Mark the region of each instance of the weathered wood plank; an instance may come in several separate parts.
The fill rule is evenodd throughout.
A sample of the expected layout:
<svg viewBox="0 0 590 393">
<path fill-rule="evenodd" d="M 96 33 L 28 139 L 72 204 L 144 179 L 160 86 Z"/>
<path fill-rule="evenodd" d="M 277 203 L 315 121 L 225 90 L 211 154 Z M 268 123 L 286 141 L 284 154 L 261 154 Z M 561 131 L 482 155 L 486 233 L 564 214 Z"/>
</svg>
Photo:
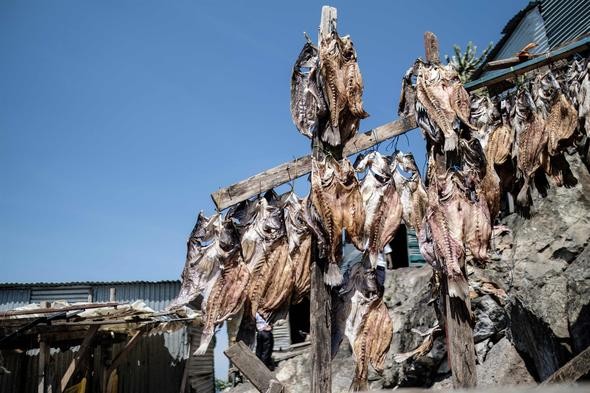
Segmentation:
<svg viewBox="0 0 590 393">
<path fill-rule="evenodd" d="M 76 355 L 72 360 L 63 376 L 61 380 L 60 387 L 60 392 L 64 392 L 71 378 L 82 360 L 86 355 L 97 332 L 99 328 L 98 324 L 90 327 L 81 345 L 79 350 Z"/>
<path fill-rule="evenodd" d="M 11 316 L 15 316 L 37 314 L 43 314 L 60 312 L 78 310 L 107 307 L 115 307 L 123 304 L 119 303 L 92 303 L 88 304 L 85 304 L 70 306 L 59 308 L 44 308 L 21 310 L 6 311 L 0 313 L 0 319 L 6 317 Z"/>
<path fill-rule="evenodd" d="M 471 306 L 469 301 L 465 302 L 457 298 L 451 298 L 448 294 L 447 286 L 445 285 L 443 296 L 445 305 L 445 322 L 448 351 L 448 359 L 452 374 L 453 387 L 458 388 L 468 388 L 477 386 L 477 381 L 475 355 L 475 347 L 473 337 L 473 332 L 469 317 L 470 311 L 466 308 Z M 444 277 L 445 283 L 447 278 Z"/>
<path fill-rule="evenodd" d="M 425 56 L 427 62 L 436 64 L 440 63 L 439 46 L 438 40 L 435 34 L 431 32 L 424 32 L 424 38 Z"/>
<path fill-rule="evenodd" d="M 543 385 L 555 383 L 565 383 L 574 382 L 590 372 L 590 347 L 588 347 L 572 359 L 543 382 Z"/>
<path fill-rule="evenodd" d="M 307 155 L 277 166 L 227 187 L 220 189 L 210 194 L 218 210 L 222 210 L 266 191 L 308 174 L 311 170 L 311 156 Z M 386 140 L 402 134 L 417 127 L 415 121 L 413 117 L 410 118 L 402 118 L 385 124 L 363 133 L 359 133 L 347 143 L 344 149 L 344 155 L 349 156 L 358 153 Z"/>
<path fill-rule="evenodd" d="M 127 355 L 135 346 L 144 333 L 144 330 L 137 330 L 133 336 L 128 340 L 125 346 L 115 357 L 112 361 L 111 365 L 108 367 L 103 376 L 103 387 L 102 391 L 105 391 L 106 387 L 110 385 L 112 380 L 115 376 L 115 372 L 119 365 L 120 365 Z"/>
<path fill-rule="evenodd" d="M 265 393 L 272 387 L 273 391 L 278 393 L 283 391 L 283 387 L 273 374 L 254 354 L 242 341 L 241 341 L 227 348 L 224 353 L 235 367 L 241 371 L 248 379 L 260 392 Z"/>
</svg>

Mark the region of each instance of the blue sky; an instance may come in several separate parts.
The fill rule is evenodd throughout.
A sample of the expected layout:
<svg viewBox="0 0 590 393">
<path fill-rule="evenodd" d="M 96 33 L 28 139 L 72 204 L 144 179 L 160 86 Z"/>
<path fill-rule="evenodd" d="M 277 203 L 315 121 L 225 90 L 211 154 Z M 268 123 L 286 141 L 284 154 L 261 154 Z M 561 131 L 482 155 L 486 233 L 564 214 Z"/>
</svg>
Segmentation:
<svg viewBox="0 0 590 393">
<path fill-rule="evenodd" d="M 210 192 L 308 152 L 310 143 L 292 125 L 289 112 L 289 84 L 292 65 L 304 41 L 303 30 L 316 37 L 322 2 L 269 2 L 145 1 L 29 1 L 3 0 L 0 5 L 0 262 L 2 269 L 0 282 L 100 280 L 154 280 L 178 278 L 184 262 L 186 238 L 200 209 L 213 212 Z M 428 29 L 438 34 L 442 54 L 452 52 L 452 44 L 465 45 L 469 39 L 481 47 L 499 39 L 502 27 L 527 1 L 416 1 L 330 2 L 338 8 L 340 33 L 353 36 L 365 85 L 365 109 L 372 115 L 360 124 L 363 131 L 395 119 L 401 77 L 416 57 L 423 56 L 422 33 Z M 418 131 L 399 141 L 399 148 L 413 151 L 423 163 L 424 144 Z M 295 189 L 302 194 L 308 192 L 302 180 Z"/>
</svg>

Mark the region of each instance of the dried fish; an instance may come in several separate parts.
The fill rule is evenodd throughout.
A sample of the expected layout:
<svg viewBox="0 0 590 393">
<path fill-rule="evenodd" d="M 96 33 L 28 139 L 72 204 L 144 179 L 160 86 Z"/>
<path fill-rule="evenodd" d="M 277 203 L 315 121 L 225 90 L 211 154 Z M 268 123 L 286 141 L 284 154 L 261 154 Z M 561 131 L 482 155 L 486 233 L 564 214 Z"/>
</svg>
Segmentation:
<svg viewBox="0 0 590 393">
<path fill-rule="evenodd" d="M 418 123 L 431 141 L 437 144 L 441 143 L 441 131 L 444 138 L 444 151 L 451 151 L 457 148 L 458 137 L 462 124 L 472 129 L 476 128 L 469 123 L 470 107 L 470 98 L 463 86 L 456 71 L 449 65 L 428 64 L 418 61 L 417 66 L 416 95 L 416 114 Z"/>
<path fill-rule="evenodd" d="M 293 293 L 291 303 L 295 304 L 299 303 L 309 294 L 310 288 L 311 240 L 311 232 L 304 218 L 304 208 L 303 201 L 293 192 L 289 192 L 283 198 L 284 217 L 289 247 L 289 253 L 291 261 L 293 265 L 294 277 Z"/>
<path fill-rule="evenodd" d="M 187 253 L 185 265 L 181 276 L 182 282 L 181 288 L 178 296 L 168 307 L 170 310 L 187 304 L 201 296 L 202 297 L 205 290 L 213 284 L 212 278 L 218 272 L 222 257 L 219 245 L 219 234 L 222 228 L 222 222 L 220 214 L 216 214 L 209 218 L 204 215 L 202 211 L 198 215 L 196 223 L 191 233 L 187 242 Z"/>
<path fill-rule="evenodd" d="M 356 52 L 351 39 L 347 36 L 341 38 L 335 31 L 330 34 L 323 36 L 320 49 L 320 62 L 321 88 L 324 93 L 330 114 L 330 121 L 321 132 L 320 139 L 331 146 L 341 146 L 354 136 L 359 126 L 359 120 L 367 117 L 369 115 L 363 110 L 362 101 L 363 83 L 357 60 Z"/>
<path fill-rule="evenodd" d="M 346 335 L 352 347 L 355 360 L 355 373 L 351 386 L 352 391 L 367 390 L 368 372 L 369 362 L 373 367 L 380 374 L 383 370 L 385 357 L 390 347 L 393 333 L 393 324 L 383 300 L 375 296 L 371 298 L 365 297 L 360 291 L 356 291 L 351 300 L 351 311 L 346 324 Z"/>
<path fill-rule="evenodd" d="M 363 249 L 363 228 L 365 215 L 360 187 L 351 163 L 346 159 L 338 161 L 330 156 L 320 161 L 312 160 L 312 167 L 310 199 L 317 214 L 321 219 L 321 226 L 326 237 L 327 255 L 330 263 L 324 279 L 327 284 L 333 286 L 340 284 L 342 276 L 338 267 L 342 254 L 342 232 L 345 228 L 354 245 L 359 249 Z"/>
<path fill-rule="evenodd" d="M 327 120 L 328 112 L 327 105 L 321 92 L 318 83 L 319 54 L 317 48 L 309 42 L 304 45 L 299 55 L 294 66 L 291 81 L 291 114 L 293 121 L 300 133 L 312 139 L 313 137 Z"/>
<path fill-rule="evenodd" d="M 393 238 L 401 222 L 402 214 L 402 205 L 387 160 L 378 152 L 373 152 L 357 161 L 355 169 L 360 172 L 365 171 L 367 172 L 362 182 L 360 190 L 362 195 L 365 213 L 364 228 L 364 243 L 371 262 L 371 266 L 375 269 L 379 253 Z"/>
</svg>

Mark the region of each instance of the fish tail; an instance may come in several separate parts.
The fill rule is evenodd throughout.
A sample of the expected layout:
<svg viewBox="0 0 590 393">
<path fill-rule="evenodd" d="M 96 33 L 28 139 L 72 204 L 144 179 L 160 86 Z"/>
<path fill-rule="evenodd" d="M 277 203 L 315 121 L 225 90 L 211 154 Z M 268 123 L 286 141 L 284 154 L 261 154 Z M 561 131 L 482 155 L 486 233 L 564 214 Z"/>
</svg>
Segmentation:
<svg viewBox="0 0 590 393">
<path fill-rule="evenodd" d="M 333 287 L 341 284 L 343 278 L 339 268 L 337 264 L 331 263 L 329 263 L 327 272 L 325 273 L 324 278 L 324 282 L 328 285 Z"/>
<path fill-rule="evenodd" d="M 211 333 L 203 333 L 201 337 L 201 339 L 199 347 L 194 351 L 193 355 L 197 356 L 201 356 L 205 354 L 208 348 L 212 335 Z"/>
<path fill-rule="evenodd" d="M 459 298 L 464 301 L 467 299 L 468 293 L 468 284 L 463 276 L 449 276 L 448 281 L 448 293 L 450 297 L 454 297 Z"/>
<path fill-rule="evenodd" d="M 522 187 L 517 196 L 517 202 L 521 207 L 529 206 L 529 198 L 528 194 L 529 186 L 529 179 L 525 177 L 524 185 L 523 183 Z"/>
<path fill-rule="evenodd" d="M 449 135 L 445 135 L 444 151 L 453 151 L 456 149 L 458 140 L 457 135 L 453 133 Z"/>
<path fill-rule="evenodd" d="M 349 391 L 356 392 L 363 391 L 367 391 L 368 389 L 368 385 L 367 381 L 362 378 L 357 377 L 355 376 L 352 381 Z"/>
</svg>

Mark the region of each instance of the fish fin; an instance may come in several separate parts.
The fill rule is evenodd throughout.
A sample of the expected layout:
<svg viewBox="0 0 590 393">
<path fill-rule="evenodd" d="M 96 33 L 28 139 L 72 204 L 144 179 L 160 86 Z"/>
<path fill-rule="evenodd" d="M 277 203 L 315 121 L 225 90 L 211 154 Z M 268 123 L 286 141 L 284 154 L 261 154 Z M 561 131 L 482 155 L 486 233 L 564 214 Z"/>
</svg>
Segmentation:
<svg viewBox="0 0 590 393">
<path fill-rule="evenodd" d="M 444 150 L 445 151 L 452 151 L 456 150 L 458 141 L 457 135 L 454 133 L 449 135 L 445 135 Z"/>
<path fill-rule="evenodd" d="M 337 286 L 341 284 L 343 278 L 339 268 L 337 264 L 331 263 L 328 265 L 328 269 L 324 276 L 324 282 L 328 285 L 333 287 Z"/>
<path fill-rule="evenodd" d="M 212 333 L 203 333 L 201 337 L 201 339 L 199 347 L 194 351 L 193 355 L 196 356 L 201 356 L 205 354 L 207 350 L 212 337 Z"/>
</svg>

